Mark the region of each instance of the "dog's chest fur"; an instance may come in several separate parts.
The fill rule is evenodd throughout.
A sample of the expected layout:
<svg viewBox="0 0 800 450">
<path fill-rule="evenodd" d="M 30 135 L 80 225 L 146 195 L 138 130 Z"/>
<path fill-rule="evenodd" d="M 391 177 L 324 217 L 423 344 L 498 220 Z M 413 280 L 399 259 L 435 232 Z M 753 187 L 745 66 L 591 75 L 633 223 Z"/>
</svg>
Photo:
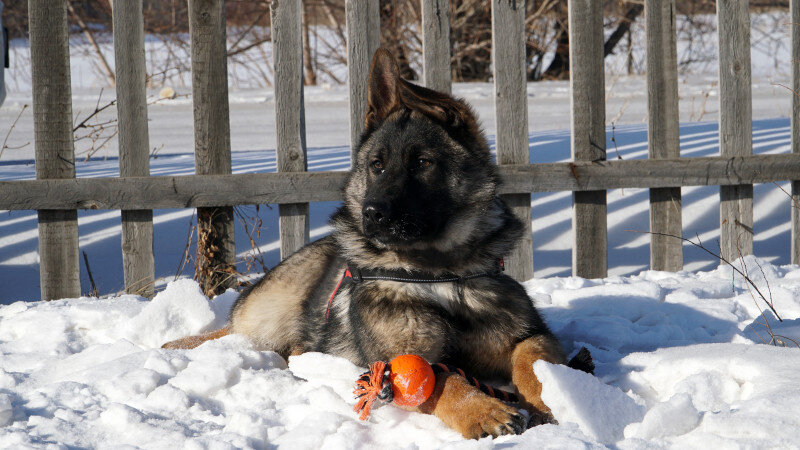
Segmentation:
<svg viewBox="0 0 800 450">
<path fill-rule="evenodd" d="M 418 354 L 432 361 L 442 360 L 452 327 L 449 320 L 453 287 L 384 281 L 369 281 L 361 283 L 348 285 L 339 292 L 333 302 L 330 320 L 324 327 L 328 330 L 340 330 L 334 335 L 329 335 L 321 350 L 334 353 L 346 349 L 357 348 L 359 353 L 356 359 L 367 363 L 377 360 L 386 360 L 396 355 L 407 353 Z M 353 355 L 342 355 L 353 359 Z"/>
<path fill-rule="evenodd" d="M 480 341 L 490 347 L 494 341 L 499 346 L 507 346 L 506 337 L 500 342 L 498 337 L 508 335 L 496 326 L 497 321 L 488 321 L 486 325 L 477 324 L 467 319 L 476 315 L 489 318 L 496 313 L 496 308 L 486 288 L 486 282 L 471 280 L 460 286 L 455 283 L 415 283 L 384 281 L 373 281 L 350 285 L 336 296 L 333 309 L 336 323 L 333 328 L 348 331 L 327 341 L 321 350 L 333 353 L 354 347 L 345 344 L 345 340 L 354 340 L 360 355 L 341 355 L 359 360 L 365 364 L 377 360 L 388 360 L 397 355 L 409 353 L 418 354 L 430 361 L 446 361 L 460 353 L 466 339 Z"/>
</svg>

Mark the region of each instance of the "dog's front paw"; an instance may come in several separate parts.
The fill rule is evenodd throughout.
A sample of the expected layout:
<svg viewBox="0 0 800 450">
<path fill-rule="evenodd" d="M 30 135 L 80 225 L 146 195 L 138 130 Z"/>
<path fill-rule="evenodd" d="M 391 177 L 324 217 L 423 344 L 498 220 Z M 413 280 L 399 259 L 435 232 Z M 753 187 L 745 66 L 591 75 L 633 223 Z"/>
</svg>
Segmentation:
<svg viewBox="0 0 800 450">
<path fill-rule="evenodd" d="M 486 397 L 478 407 L 466 414 L 462 423 L 461 431 L 465 438 L 472 439 L 476 439 L 488 436 L 494 437 L 511 434 L 520 434 L 526 430 L 528 421 L 526 417 L 516 408 L 491 397 Z"/>
</svg>

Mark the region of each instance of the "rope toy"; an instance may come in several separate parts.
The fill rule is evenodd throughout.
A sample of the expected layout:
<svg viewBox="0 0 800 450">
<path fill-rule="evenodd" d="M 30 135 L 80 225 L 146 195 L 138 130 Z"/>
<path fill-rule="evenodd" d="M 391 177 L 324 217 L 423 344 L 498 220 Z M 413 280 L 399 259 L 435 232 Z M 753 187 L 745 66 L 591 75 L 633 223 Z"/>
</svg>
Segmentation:
<svg viewBox="0 0 800 450">
<path fill-rule="evenodd" d="M 418 406 L 425 402 L 432 394 L 436 383 L 436 375 L 440 373 L 457 373 L 465 378 L 483 392 L 493 397 L 512 403 L 518 401 L 516 395 L 483 384 L 473 377 L 469 377 L 460 369 L 440 363 L 431 366 L 426 360 L 416 355 L 407 354 L 396 357 L 390 362 L 378 361 L 369 365 L 370 370 L 362 375 L 356 382 L 356 386 L 353 392 L 357 401 L 353 410 L 359 414 L 359 420 L 367 420 L 370 415 L 372 406 L 375 400 L 379 399 L 387 403 L 393 402 L 399 406 L 410 407 Z"/>
<path fill-rule="evenodd" d="M 387 403 L 393 402 L 401 406 L 412 407 L 417 406 L 425 402 L 433 392 L 435 384 L 435 374 L 430 364 L 422 358 L 416 355 L 400 355 L 388 363 L 381 361 L 370 364 L 370 370 L 362 375 L 356 382 L 354 394 L 358 400 L 354 408 L 354 412 L 360 412 L 359 419 L 367 420 L 371 412 L 372 405 L 376 399 L 380 399 Z"/>
</svg>

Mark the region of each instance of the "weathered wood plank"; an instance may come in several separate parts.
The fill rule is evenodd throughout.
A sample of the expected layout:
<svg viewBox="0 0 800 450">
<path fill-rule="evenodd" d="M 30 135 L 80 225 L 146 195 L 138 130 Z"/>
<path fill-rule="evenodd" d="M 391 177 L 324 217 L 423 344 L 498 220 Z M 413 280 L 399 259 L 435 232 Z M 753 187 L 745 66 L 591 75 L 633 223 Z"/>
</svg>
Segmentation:
<svg viewBox="0 0 800 450">
<path fill-rule="evenodd" d="M 571 140 L 573 161 L 597 161 L 606 159 L 604 67 L 603 58 L 603 19 L 602 0 L 568 0 L 569 21 L 571 109 Z M 607 218 L 606 193 L 602 191 L 576 192 L 573 196 L 573 275 L 589 278 L 605 277 L 607 273 Z"/>
<path fill-rule="evenodd" d="M 358 144 L 360 136 L 364 129 L 364 120 L 367 107 L 367 99 L 368 77 L 372 57 L 380 44 L 380 22 L 379 1 L 373 0 L 345 0 L 346 15 L 347 47 L 348 83 L 349 91 L 351 160 L 354 160 L 353 150 Z"/>
<path fill-rule="evenodd" d="M 499 169 L 503 179 L 502 192 L 591 191 L 625 188 L 662 188 L 684 186 L 729 185 L 772 182 L 794 178 L 800 169 L 800 155 L 790 154 L 778 154 L 728 158 L 718 157 L 663 159 L 620 160 L 589 162 L 535 164 L 528 166 L 504 166 Z"/>
<path fill-rule="evenodd" d="M 497 162 L 500 166 L 507 164 L 526 164 L 530 163 L 528 144 L 527 115 L 527 92 L 525 68 L 525 0 L 492 0 L 492 63 L 494 70 L 495 111 L 497 128 L 496 139 Z M 519 281 L 524 281 L 533 277 L 533 262 L 531 220 L 531 198 L 529 193 L 506 195 L 502 197 L 523 224 L 523 235 L 517 246 L 506 258 L 506 270 L 508 275 Z"/>
<path fill-rule="evenodd" d="M 142 0 L 119 1 L 113 11 L 113 28 L 117 97 L 119 154 L 120 176 L 149 176 L 149 136 L 147 118 L 146 77 Z M 152 210 L 122 210 L 122 254 L 123 270 L 126 292 L 150 298 L 154 295 L 154 264 Z"/>
<path fill-rule="evenodd" d="M 0 181 L 0 210 L 63 209 L 156 209 L 279 203 L 299 203 L 341 200 L 347 172 L 287 172 L 225 175 L 63 179 Z M 499 194 L 564 191 L 590 191 L 627 188 L 660 188 L 682 186 L 738 185 L 793 180 L 800 171 L 800 154 L 778 154 L 727 158 L 717 157 L 652 160 L 618 160 L 594 162 L 554 163 L 526 165 L 502 165 L 499 170 L 503 182 Z"/>
<path fill-rule="evenodd" d="M 650 158 L 680 158 L 679 135 L 678 91 L 676 35 L 676 0 L 646 0 L 645 6 L 647 83 L 648 95 L 648 145 Z M 681 188 L 657 188 L 650 191 L 650 229 L 651 233 L 650 256 L 650 267 L 654 270 L 679 271 L 683 266 L 682 241 L 665 235 L 681 236 L 682 226 Z"/>
<path fill-rule="evenodd" d="M 752 154 L 752 112 L 749 3 L 741 0 L 717 0 L 718 35 L 719 39 L 719 84 L 720 112 L 719 116 L 720 152 L 721 156 L 743 156 Z M 722 186 L 720 190 L 720 255 L 729 260 L 735 259 L 740 255 L 753 254 L 753 244 L 752 186 Z"/>
<path fill-rule="evenodd" d="M 227 71 L 225 13 L 225 0 L 188 0 L 191 44 L 192 93 L 194 117 L 195 167 L 197 175 L 216 174 L 227 174 L 231 172 L 230 134 Z M 198 252 L 196 267 L 204 294 L 218 294 L 235 285 L 235 280 L 231 270 L 235 263 L 235 252 L 233 211 L 231 207 L 219 207 L 206 210 L 198 209 L 198 243 Z"/>
<path fill-rule="evenodd" d="M 74 298 L 80 296 L 81 292 L 80 277 L 78 234 L 77 211 L 73 209 L 64 210 L 38 210 L 38 228 L 40 261 L 39 265 L 42 300 L 52 300 L 64 298 Z"/>
<path fill-rule="evenodd" d="M 154 248 L 153 225 L 153 210 L 121 210 L 122 230 L 122 260 L 126 292 L 149 298 L 154 297 Z"/>
<path fill-rule="evenodd" d="M 800 181 L 794 180 L 791 185 L 792 192 L 791 199 L 791 264 L 800 264 Z"/>
<path fill-rule="evenodd" d="M 275 173 L 253 174 L 162 177 L 101 178 L 82 178 L 71 180 L 67 183 L 59 183 L 53 180 L 0 181 L 0 191 L 7 195 L 0 195 L 0 209 L 149 209 L 186 208 L 251 204 L 295 203 L 315 201 L 331 201 L 340 200 L 346 172 L 325 172 L 320 173 Z"/>
<path fill-rule="evenodd" d="M 309 203 L 288 203 L 286 204 L 279 204 L 279 223 L 280 245 L 280 255 L 283 260 L 310 242 L 309 219 Z"/>
<path fill-rule="evenodd" d="M 800 154 L 800 95 L 800 65 L 796 61 L 792 66 L 792 91 L 791 138 L 791 148 L 793 154 Z M 800 180 L 793 180 L 792 185 L 791 216 L 791 264 L 800 264 Z M 791 0 L 790 5 L 791 54 L 795 60 L 800 59 L 800 0 Z"/>
<path fill-rule="evenodd" d="M 307 154 L 305 140 L 305 124 L 303 94 L 303 72 L 301 27 L 301 0 L 284 0 L 271 3 L 271 15 L 275 81 L 275 104 L 278 172 L 303 172 L 307 170 Z M 284 259 L 309 242 L 308 202 L 298 204 L 280 204 L 279 209 L 280 258 Z"/>
<path fill-rule="evenodd" d="M 421 0 L 422 29 L 423 65 L 423 78 L 425 86 L 438 91 L 447 93 L 451 93 L 450 41 L 449 0 Z"/>
<path fill-rule="evenodd" d="M 67 1 L 29 0 L 29 31 L 30 35 L 36 170 L 37 179 L 74 179 L 75 173 L 72 127 L 72 115 L 67 16 Z M 48 300 L 80 296 L 80 286 L 77 211 L 73 210 L 58 211 L 42 210 L 38 212 L 41 299 Z"/>
</svg>

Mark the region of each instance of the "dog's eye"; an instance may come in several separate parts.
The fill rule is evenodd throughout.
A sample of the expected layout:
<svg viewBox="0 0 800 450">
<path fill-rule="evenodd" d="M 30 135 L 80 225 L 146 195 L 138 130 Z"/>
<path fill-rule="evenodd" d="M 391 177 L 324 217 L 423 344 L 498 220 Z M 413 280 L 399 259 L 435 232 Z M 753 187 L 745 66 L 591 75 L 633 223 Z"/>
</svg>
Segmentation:
<svg viewBox="0 0 800 450">
<path fill-rule="evenodd" d="M 374 160 L 371 164 L 372 168 L 378 171 L 382 171 L 384 168 L 382 161 L 378 160 Z"/>
<path fill-rule="evenodd" d="M 421 158 L 419 158 L 417 164 L 418 162 L 418 166 L 422 168 L 428 167 L 432 165 L 432 161 L 427 159 Z"/>
</svg>

